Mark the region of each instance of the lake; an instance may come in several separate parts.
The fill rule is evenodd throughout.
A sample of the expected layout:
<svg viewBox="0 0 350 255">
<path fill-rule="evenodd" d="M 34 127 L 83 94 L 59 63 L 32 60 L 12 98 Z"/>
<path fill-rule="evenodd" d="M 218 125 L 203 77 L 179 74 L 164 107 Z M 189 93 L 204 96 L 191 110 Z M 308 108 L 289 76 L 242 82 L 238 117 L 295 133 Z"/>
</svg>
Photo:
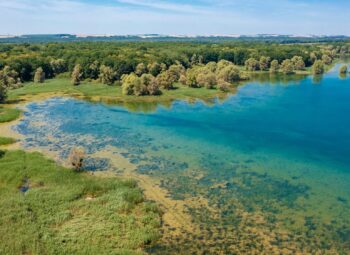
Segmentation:
<svg viewBox="0 0 350 255">
<path fill-rule="evenodd" d="M 139 178 L 142 188 L 152 187 L 145 194 L 151 199 L 158 200 L 162 207 L 171 212 L 164 220 L 164 238 L 160 244 L 148 250 L 153 253 L 208 254 L 276 254 L 315 253 L 320 252 L 346 254 L 350 252 L 350 78 L 338 76 L 339 64 L 330 71 L 322 77 L 296 76 L 287 77 L 263 75 L 239 87 L 237 93 L 223 100 L 216 99 L 211 102 L 196 102 L 174 101 L 170 107 L 159 105 L 151 111 L 131 111 L 126 107 L 59 97 L 27 104 L 24 117 L 14 129 L 25 136 L 22 142 L 23 147 L 43 151 L 56 156 L 57 160 L 64 162 L 72 147 L 83 146 L 88 157 L 84 163 L 86 169 L 94 172 L 104 170 L 111 171 L 116 175 Z"/>
</svg>

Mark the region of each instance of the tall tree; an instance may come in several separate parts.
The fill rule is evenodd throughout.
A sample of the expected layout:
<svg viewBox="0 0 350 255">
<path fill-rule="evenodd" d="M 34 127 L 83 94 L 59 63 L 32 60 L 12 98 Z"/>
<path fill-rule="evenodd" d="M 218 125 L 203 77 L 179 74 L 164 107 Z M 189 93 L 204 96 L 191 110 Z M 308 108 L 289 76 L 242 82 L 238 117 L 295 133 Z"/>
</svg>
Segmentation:
<svg viewBox="0 0 350 255">
<path fill-rule="evenodd" d="M 312 70 L 313 74 L 317 75 L 319 74 L 323 74 L 324 72 L 324 62 L 320 60 L 316 60 L 313 65 L 312 68 Z"/>
<path fill-rule="evenodd" d="M 45 73 L 41 67 L 37 68 L 37 69 L 34 76 L 34 82 L 37 83 L 44 83 L 45 79 Z"/>
<path fill-rule="evenodd" d="M 99 76 L 100 82 L 104 84 L 111 85 L 114 83 L 115 78 L 115 74 L 114 70 L 111 67 L 103 65 L 100 68 L 100 72 Z"/>
<path fill-rule="evenodd" d="M 291 60 L 293 63 L 295 70 L 304 70 L 305 68 L 305 63 L 302 57 L 300 56 L 294 56 Z"/>
<path fill-rule="evenodd" d="M 279 71 L 279 64 L 278 60 L 273 60 L 272 62 L 271 60 L 270 68 L 270 72 L 275 73 Z"/>
<path fill-rule="evenodd" d="M 270 59 L 271 58 L 263 56 L 260 58 L 259 65 L 260 70 L 265 71 L 267 71 L 269 69 Z"/>
<path fill-rule="evenodd" d="M 140 63 L 136 66 L 135 73 L 136 75 L 140 76 L 145 73 L 147 73 L 147 68 L 144 63 Z"/>
<path fill-rule="evenodd" d="M 82 69 L 80 64 L 79 64 L 75 65 L 75 66 L 71 75 L 71 80 L 73 85 L 79 85 L 81 82 L 83 76 Z"/>
<path fill-rule="evenodd" d="M 346 65 L 344 65 L 340 67 L 339 73 L 342 74 L 346 74 L 348 70 L 348 66 Z"/>
<path fill-rule="evenodd" d="M 245 66 L 247 71 L 255 71 L 259 69 L 259 62 L 254 58 L 249 58 L 249 59 L 245 61 Z"/>
<path fill-rule="evenodd" d="M 294 67 L 293 62 L 289 59 L 287 59 L 283 61 L 281 65 L 281 69 L 284 74 L 290 74 L 294 73 Z"/>
</svg>

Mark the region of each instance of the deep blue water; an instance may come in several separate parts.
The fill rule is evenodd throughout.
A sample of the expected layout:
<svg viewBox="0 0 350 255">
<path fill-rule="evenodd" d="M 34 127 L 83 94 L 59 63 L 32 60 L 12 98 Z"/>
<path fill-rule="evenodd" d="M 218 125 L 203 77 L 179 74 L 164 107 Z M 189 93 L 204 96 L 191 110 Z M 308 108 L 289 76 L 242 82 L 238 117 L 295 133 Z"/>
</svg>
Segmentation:
<svg viewBox="0 0 350 255">
<path fill-rule="evenodd" d="M 252 81 L 239 88 L 238 92 L 221 102 L 217 100 L 211 105 L 198 101 L 194 103 L 175 101 L 170 108 L 159 106 L 153 113 L 132 112 L 125 108 L 64 98 L 55 98 L 27 105 L 26 116 L 16 129 L 27 136 L 22 145 L 28 147 L 38 147 L 58 153 L 62 159 L 66 158 L 71 148 L 75 146 L 84 146 L 96 167 L 108 168 L 108 158 L 94 158 L 94 153 L 112 146 L 125 149 L 124 156 L 137 166 L 138 172 L 162 179 L 162 187 L 168 190 L 175 200 L 199 196 L 206 198 L 209 204 L 219 212 L 220 217 L 213 217 L 208 210 L 189 207 L 187 212 L 192 215 L 194 223 L 205 226 L 201 236 L 185 236 L 201 243 L 200 247 L 214 253 L 219 251 L 238 252 L 247 251 L 241 247 L 246 240 L 263 245 L 265 251 L 274 246 L 300 252 L 335 251 L 345 254 L 350 250 L 350 78 L 338 77 L 338 66 L 317 81 L 312 77 L 302 77 L 287 82 L 279 80 Z M 243 211 L 250 214 L 249 225 L 256 225 L 260 234 L 287 232 L 289 238 L 267 242 L 257 237 L 254 241 L 247 237 L 251 230 L 241 230 L 248 222 L 242 220 Z M 191 248 L 185 239 L 169 242 L 176 247 L 181 246 Z M 205 247 L 216 238 L 224 240 L 223 244 Z M 258 213 L 266 219 L 265 224 L 258 224 L 255 218 Z M 223 183 L 225 187 L 214 186 Z M 230 246 L 234 246 L 239 250 L 233 250 Z M 119 166 L 114 166 L 116 172 Z"/>
</svg>

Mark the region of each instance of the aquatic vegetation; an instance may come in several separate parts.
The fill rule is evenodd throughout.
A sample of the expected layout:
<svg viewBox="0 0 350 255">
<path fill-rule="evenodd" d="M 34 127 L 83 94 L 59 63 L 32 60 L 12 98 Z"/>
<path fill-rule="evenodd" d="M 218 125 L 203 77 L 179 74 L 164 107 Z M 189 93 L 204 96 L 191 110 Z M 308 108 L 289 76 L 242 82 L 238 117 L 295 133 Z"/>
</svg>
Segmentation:
<svg viewBox="0 0 350 255">
<path fill-rule="evenodd" d="M 11 108 L 5 108 L 0 106 L 0 123 L 9 122 L 14 120 L 20 117 L 21 111 L 17 109 Z"/>
<path fill-rule="evenodd" d="M 0 137 L 0 146 L 3 145 L 7 145 L 15 143 L 16 141 L 15 139 L 7 137 Z"/>
<path fill-rule="evenodd" d="M 1 236 L 0 249 L 0 254 L 126 254 L 143 254 L 142 249 L 155 242 L 159 239 L 160 213 L 156 206 L 149 202 L 144 202 L 142 193 L 136 186 L 135 181 L 123 181 L 113 176 L 107 177 L 92 176 L 81 173 L 77 173 L 59 166 L 51 160 L 46 159 L 38 153 L 26 153 L 21 151 L 1 152 L 0 163 L 0 178 L 1 182 L 0 195 L 0 232 Z"/>
</svg>

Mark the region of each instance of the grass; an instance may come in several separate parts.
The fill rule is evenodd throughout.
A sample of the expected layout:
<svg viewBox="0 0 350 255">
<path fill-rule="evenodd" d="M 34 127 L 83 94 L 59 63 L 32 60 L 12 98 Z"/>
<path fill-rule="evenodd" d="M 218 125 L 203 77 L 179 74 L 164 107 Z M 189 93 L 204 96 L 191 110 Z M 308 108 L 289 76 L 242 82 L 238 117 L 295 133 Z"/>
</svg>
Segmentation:
<svg viewBox="0 0 350 255">
<path fill-rule="evenodd" d="M 142 192 L 137 188 L 135 181 L 124 181 L 111 177 L 98 177 L 72 171 L 59 166 L 53 161 L 47 159 L 38 153 L 28 153 L 21 151 L 0 151 L 0 234 L 1 238 L 0 247 L 0 254 L 143 254 L 142 248 L 153 243 L 159 238 L 160 214 L 156 206 L 144 201 Z"/>
<path fill-rule="evenodd" d="M 0 123 L 3 123 L 12 121 L 16 119 L 20 116 L 21 112 L 20 110 L 12 108 L 5 108 L 0 106 Z"/>
<path fill-rule="evenodd" d="M 57 93 L 76 96 L 81 96 L 89 98 L 98 97 L 101 99 L 111 100 L 122 103 L 143 102 L 165 102 L 177 99 L 187 99 L 185 100 L 203 99 L 203 100 L 212 98 L 226 94 L 218 90 L 202 88 L 191 88 L 178 84 L 176 84 L 177 89 L 171 90 L 163 90 L 163 94 L 160 96 L 145 96 L 141 97 L 133 96 L 127 96 L 122 94 L 122 90 L 120 86 L 110 86 L 95 82 L 84 82 L 78 86 L 73 86 L 68 78 L 54 78 L 54 79 L 48 80 L 43 84 L 28 83 L 21 88 L 9 91 L 9 100 L 16 100 L 23 96 L 32 95 L 37 95 L 47 93 Z"/>
<path fill-rule="evenodd" d="M 0 146 L 7 145 L 9 145 L 15 143 L 16 141 L 15 139 L 6 137 L 1 137 L 0 135 Z"/>
</svg>

